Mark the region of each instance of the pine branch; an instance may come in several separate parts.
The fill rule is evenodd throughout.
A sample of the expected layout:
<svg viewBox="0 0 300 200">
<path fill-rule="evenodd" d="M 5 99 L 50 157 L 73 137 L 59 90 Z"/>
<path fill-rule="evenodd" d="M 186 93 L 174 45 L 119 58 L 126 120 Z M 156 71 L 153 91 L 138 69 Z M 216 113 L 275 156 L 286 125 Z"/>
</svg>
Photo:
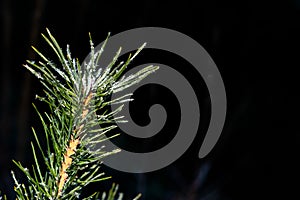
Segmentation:
<svg viewBox="0 0 300 200">
<path fill-rule="evenodd" d="M 100 167 L 101 161 L 98 159 L 118 152 L 120 150 L 114 150 L 108 153 L 102 149 L 95 151 L 90 151 L 90 147 L 96 147 L 102 142 L 107 139 L 105 134 L 117 127 L 111 123 L 121 120 L 122 116 L 116 116 L 123 106 L 114 111 L 109 111 L 108 107 L 112 104 L 121 104 L 132 99 L 128 99 L 129 95 L 126 95 L 117 99 L 108 100 L 112 93 L 121 91 L 137 83 L 150 74 L 157 70 L 158 66 L 149 66 L 138 72 L 127 77 L 121 77 L 123 72 L 133 59 L 144 47 L 144 45 L 140 47 L 134 55 L 129 57 L 125 62 L 117 62 L 121 49 L 119 49 L 110 64 L 103 70 L 97 65 L 108 39 L 105 40 L 101 49 L 95 52 L 93 43 L 90 36 L 91 51 L 89 63 L 85 63 L 82 67 L 78 60 L 71 57 L 69 46 L 67 46 L 66 56 L 48 29 L 47 30 L 47 36 L 42 34 L 43 37 L 55 53 L 60 63 L 58 66 L 34 47 L 31 48 L 42 58 L 40 62 L 29 61 L 23 66 L 38 78 L 44 87 L 45 97 L 36 96 L 38 99 L 46 103 L 49 107 L 49 112 L 40 113 L 38 109 L 33 105 L 42 123 L 44 130 L 44 135 L 46 142 L 45 149 L 40 143 L 38 134 L 33 130 L 36 143 L 31 145 L 35 163 L 30 171 L 19 162 L 13 161 L 26 176 L 28 180 L 28 186 L 19 183 L 16 178 L 13 172 L 12 173 L 15 183 L 15 191 L 18 199 L 100 199 L 99 193 L 95 193 L 88 197 L 83 197 L 81 193 L 83 188 L 91 183 L 101 181 L 110 178 L 100 171 Z M 118 187 L 114 185 L 107 196 L 107 200 L 114 200 Z M 44 162 L 39 161 L 37 157 L 36 146 L 39 150 Z M 47 167 L 45 173 L 40 169 L 43 164 Z M 98 124 L 106 124 L 106 126 L 99 128 Z M 103 192 L 102 199 L 106 199 L 106 194 Z M 97 114 L 100 108 L 102 114 Z M 118 199 L 123 198 L 121 193 Z"/>
</svg>

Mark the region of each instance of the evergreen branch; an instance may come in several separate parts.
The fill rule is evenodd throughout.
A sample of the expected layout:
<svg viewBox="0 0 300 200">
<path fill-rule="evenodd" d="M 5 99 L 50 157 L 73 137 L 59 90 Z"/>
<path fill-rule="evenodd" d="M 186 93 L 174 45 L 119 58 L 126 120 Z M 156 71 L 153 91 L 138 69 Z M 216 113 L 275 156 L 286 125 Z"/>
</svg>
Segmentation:
<svg viewBox="0 0 300 200">
<path fill-rule="evenodd" d="M 34 47 L 31 48 L 39 55 L 42 61 L 37 62 L 31 61 L 26 61 L 25 67 L 34 75 L 39 79 L 44 88 L 44 97 L 37 96 L 37 99 L 46 103 L 50 110 L 41 114 L 35 106 L 33 105 L 40 119 L 44 129 L 46 146 L 41 145 L 38 134 L 32 129 L 37 147 L 44 162 L 39 162 L 36 150 L 35 145 L 31 144 L 33 153 L 34 163 L 30 171 L 19 162 L 14 161 L 15 165 L 26 175 L 28 182 L 28 186 L 19 183 L 12 171 L 12 175 L 15 183 L 15 191 L 18 199 L 93 199 L 114 200 L 119 186 L 113 185 L 107 196 L 105 192 L 101 195 L 97 192 L 85 197 L 81 193 L 83 188 L 91 183 L 102 181 L 110 178 L 100 171 L 100 166 L 101 162 L 99 159 L 118 152 L 118 149 L 106 153 L 102 147 L 94 151 L 89 150 L 89 147 L 96 148 L 101 142 L 115 137 L 115 135 L 108 137 L 104 135 L 117 127 L 113 123 L 117 121 L 125 121 L 122 116 L 117 115 L 122 109 L 124 103 L 132 100 L 129 94 L 116 99 L 109 100 L 112 93 L 121 91 L 139 82 L 147 76 L 157 70 L 158 66 L 150 66 L 143 69 L 138 72 L 127 77 L 121 75 L 130 63 L 146 45 L 144 43 L 131 57 L 131 54 L 125 62 L 117 62 L 121 52 L 121 48 L 117 51 L 114 57 L 107 67 L 103 70 L 97 65 L 108 40 L 108 36 L 99 51 L 95 51 L 93 42 L 90 35 L 90 44 L 91 48 L 90 59 L 88 63 L 80 64 L 78 59 L 72 58 L 69 45 L 67 45 L 66 56 L 58 43 L 47 28 L 47 35 L 42 34 L 42 36 L 55 53 L 60 63 L 58 66 Z M 106 107 L 113 104 L 120 104 L 119 108 L 113 111 L 109 111 Z M 97 128 L 98 124 L 106 124 L 105 127 Z M 47 171 L 43 172 L 41 166 L 45 166 Z M 122 199 L 123 195 L 121 193 L 117 199 Z M 102 114 L 97 114 L 100 109 Z M 139 194 L 135 199 L 139 198 Z"/>
</svg>

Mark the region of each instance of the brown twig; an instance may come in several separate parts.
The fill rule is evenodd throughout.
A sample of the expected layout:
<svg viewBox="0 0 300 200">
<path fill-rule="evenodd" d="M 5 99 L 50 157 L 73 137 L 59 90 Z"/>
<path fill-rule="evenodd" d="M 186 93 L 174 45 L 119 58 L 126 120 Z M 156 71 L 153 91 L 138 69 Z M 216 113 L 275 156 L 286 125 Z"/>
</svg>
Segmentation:
<svg viewBox="0 0 300 200">
<path fill-rule="evenodd" d="M 77 147 L 80 143 L 80 138 L 77 136 L 81 133 L 82 129 L 84 126 L 82 123 L 81 125 L 76 127 L 74 130 L 74 134 L 76 138 L 72 135 L 71 136 L 68 147 L 67 146 L 66 151 L 64 154 L 64 159 L 62 163 L 61 169 L 59 175 L 60 178 L 57 184 L 58 185 L 58 189 L 57 198 L 58 198 L 62 195 L 62 191 L 64 186 L 66 182 L 68 177 L 67 170 L 71 165 L 73 160 L 71 156 L 75 154 Z M 85 118 L 89 111 L 88 106 L 92 97 L 92 93 L 90 93 L 85 99 L 83 103 L 83 107 L 82 118 Z"/>
<path fill-rule="evenodd" d="M 75 139 L 73 138 L 75 137 L 71 136 L 71 139 L 64 155 L 64 161 L 62 162 L 62 166 L 60 172 L 60 179 L 58 183 L 58 192 L 57 197 L 59 197 L 61 196 L 63 187 L 66 181 L 68 176 L 67 171 L 67 169 L 71 166 L 72 162 L 72 160 L 71 156 L 74 154 L 75 154 L 77 147 L 78 146 L 80 142 L 79 138 Z"/>
</svg>

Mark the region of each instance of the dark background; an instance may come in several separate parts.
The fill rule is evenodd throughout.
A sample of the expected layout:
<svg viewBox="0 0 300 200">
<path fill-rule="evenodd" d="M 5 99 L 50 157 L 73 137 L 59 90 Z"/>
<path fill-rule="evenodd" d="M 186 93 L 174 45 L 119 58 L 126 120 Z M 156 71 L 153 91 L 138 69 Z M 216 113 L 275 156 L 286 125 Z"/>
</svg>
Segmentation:
<svg viewBox="0 0 300 200">
<path fill-rule="evenodd" d="M 299 131 L 296 127 L 299 118 L 297 110 L 298 79 L 297 68 L 299 68 L 300 0 L 280 1 L 187 1 L 112 1 L 78 0 L 71 1 L 41 0 L 30 1 L 18 0 L 0 0 L 0 64 L 1 68 L 0 143 L 0 189 L 11 197 L 13 188 L 10 170 L 17 170 L 10 160 L 14 159 L 19 160 L 29 167 L 32 162 L 32 157 L 30 152 L 31 126 L 38 127 L 40 123 L 31 105 L 36 93 L 41 94 L 41 88 L 37 80 L 21 66 L 26 59 L 36 59 L 29 46 L 34 45 L 41 49 L 48 48 L 40 35 L 48 27 L 63 47 L 70 43 L 73 55 L 83 60 L 89 51 L 88 32 L 91 32 L 95 43 L 101 43 L 109 31 L 115 34 L 133 28 L 148 26 L 164 27 L 179 31 L 193 38 L 205 48 L 217 65 L 223 78 L 227 92 L 228 108 L 226 123 L 220 139 L 214 149 L 206 158 L 199 160 L 197 156 L 209 117 L 209 105 L 204 84 L 200 77 L 194 77 L 187 62 L 165 52 L 145 51 L 136 63 L 158 61 L 165 64 L 172 65 L 177 69 L 181 64 L 186 66 L 182 72 L 198 92 L 205 94 L 199 100 L 203 119 L 200 123 L 200 129 L 195 141 L 186 153 L 173 164 L 161 170 L 145 174 L 127 174 L 103 167 L 104 171 L 113 176 L 112 180 L 91 187 L 91 189 L 101 191 L 108 188 L 112 182 L 120 183 L 120 191 L 125 193 L 125 199 L 129 199 L 139 192 L 143 193 L 143 199 L 190 199 L 213 200 L 222 199 L 295 199 L 299 198 L 299 162 L 300 142 Z M 172 139 L 178 120 L 178 105 L 171 92 L 159 86 L 152 86 L 135 94 L 136 103 L 132 105 L 134 118 L 141 120 L 136 123 L 145 124 L 148 120 L 139 108 L 151 105 L 155 99 L 167 107 L 171 117 L 164 130 L 166 136 L 158 136 L 149 142 L 144 151 L 161 147 Z M 143 101 L 143 97 L 153 88 L 156 92 L 152 95 L 153 101 Z M 136 141 L 129 141 L 126 145 L 129 150 Z M 126 140 L 126 134 L 119 139 Z"/>
</svg>

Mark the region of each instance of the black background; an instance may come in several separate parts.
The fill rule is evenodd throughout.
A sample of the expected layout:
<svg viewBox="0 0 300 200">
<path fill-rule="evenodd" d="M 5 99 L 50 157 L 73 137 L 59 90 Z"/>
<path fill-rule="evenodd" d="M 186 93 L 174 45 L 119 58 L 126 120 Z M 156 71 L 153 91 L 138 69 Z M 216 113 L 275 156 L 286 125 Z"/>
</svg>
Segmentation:
<svg viewBox="0 0 300 200">
<path fill-rule="evenodd" d="M 300 143 L 299 132 L 296 126 L 299 118 L 297 108 L 299 55 L 300 17 L 300 0 L 280 1 L 219 1 L 215 0 L 205 1 L 107 1 L 85 0 L 63 1 L 36 0 L 32 1 L 10 0 L 0 0 L 1 78 L 0 181 L 0 189 L 12 198 L 13 186 L 9 171 L 17 168 L 12 164 L 11 159 L 21 160 L 28 167 L 32 162 L 32 157 L 30 152 L 31 126 L 39 127 L 39 121 L 31 105 L 36 93 L 41 94 L 41 87 L 36 79 L 21 66 L 26 59 L 36 59 L 29 46 L 33 45 L 45 50 L 47 46 L 40 35 L 48 27 L 63 47 L 70 43 L 72 54 L 82 61 L 89 52 L 88 33 L 90 31 L 96 44 L 102 42 L 108 32 L 115 34 L 133 28 L 148 26 L 162 27 L 177 30 L 191 37 L 204 47 L 216 63 L 223 78 L 227 93 L 228 109 L 225 127 L 219 141 L 211 153 L 201 161 L 197 156 L 209 117 L 209 102 L 205 85 L 200 77 L 194 76 L 192 66 L 176 57 L 165 52 L 146 50 L 133 64 L 155 61 L 170 65 L 177 69 L 184 65 L 182 73 L 191 83 L 200 96 L 201 115 L 200 130 L 195 141 L 186 153 L 172 165 L 158 171 L 145 174 L 127 174 L 102 167 L 106 173 L 113 176 L 112 180 L 96 185 L 90 186 L 90 190 L 103 190 L 109 188 L 112 182 L 120 183 L 120 191 L 125 192 L 125 199 L 129 199 L 139 192 L 143 193 L 143 199 L 207 199 L 211 200 L 220 199 L 295 199 L 299 198 L 299 152 Z M 136 147 L 136 151 L 146 151 L 159 148 L 170 141 L 176 132 L 179 113 L 177 101 L 166 88 L 154 86 L 144 88 L 135 94 L 136 103 L 132 103 L 133 116 L 137 123 L 148 124 L 147 109 L 154 102 L 159 102 L 168 107 L 170 123 L 166 124 L 163 133 L 150 140 L 142 142 L 142 150 Z M 119 142 L 126 141 L 124 148 L 130 149 L 136 142 L 123 135 L 119 137 Z"/>
</svg>

